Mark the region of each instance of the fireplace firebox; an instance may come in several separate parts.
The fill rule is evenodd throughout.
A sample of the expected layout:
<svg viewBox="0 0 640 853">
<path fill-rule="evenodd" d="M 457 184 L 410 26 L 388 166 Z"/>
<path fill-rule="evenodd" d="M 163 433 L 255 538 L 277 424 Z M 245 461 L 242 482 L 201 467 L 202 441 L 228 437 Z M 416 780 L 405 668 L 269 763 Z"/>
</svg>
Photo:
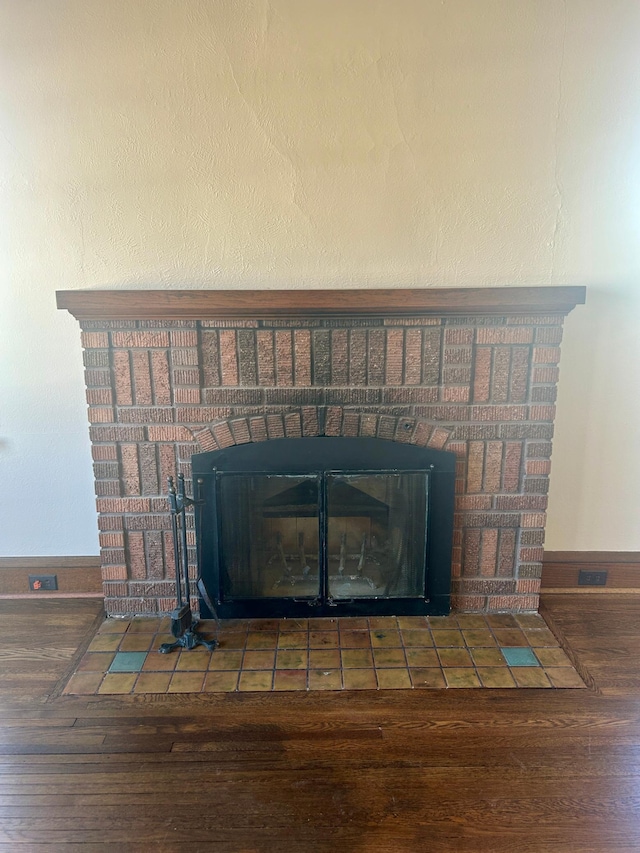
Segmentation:
<svg viewBox="0 0 640 853">
<path fill-rule="evenodd" d="M 451 560 L 454 500 L 455 454 L 371 437 L 325 437 L 278 439 L 198 454 L 191 458 L 197 498 L 196 533 L 200 574 L 221 618 L 343 615 L 444 614 L 450 610 Z M 206 602 L 200 602 L 202 616 L 210 615 Z"/>
</svg>

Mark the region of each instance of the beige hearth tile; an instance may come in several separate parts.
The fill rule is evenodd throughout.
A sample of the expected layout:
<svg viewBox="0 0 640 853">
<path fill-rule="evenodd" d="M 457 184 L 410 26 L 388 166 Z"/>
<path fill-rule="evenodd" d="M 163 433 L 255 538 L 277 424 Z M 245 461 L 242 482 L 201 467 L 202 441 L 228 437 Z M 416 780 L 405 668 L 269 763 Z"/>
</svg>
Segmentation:
<svg viewBox="0 0 640 853">
<path fill-rule="evenodd" d="M 306 650 L 300 649 L 293 649 L 291 650 L 278 650 L 276 657 L 276 669 L 281 670 L 295 670 L 306 669 L 308 664 L 308 654 Z"/>
<path fill-rule="evenodd" d="M 442 670 L 438 667 L 430 668 L 410 668 L 410 675 L 414 688 L 444 688 L 446 684 Z"/>
<path fill-rule="evenodd" d="M 337 649 L 324 649 L 320 650 L 314 649 L 309 652 L 309 667 L 312 669 L 339 669 L 341 660 L 340 655 L 340 651 Z"/>
<path fill-rule="evenodd" d="M 251 650 L 256 650 L 275 649 L 278 641 L 278 633 L 276 632 L 259 631 L 255 632 L 250 631 L 247 636 L 246 645 L 246 649 Z"/>
<path fill-rule="evenodd" d="M 309 619 L 303 618 L 295 618 L 291 619 L 282 619 L 279 623 L 279 629 L 281 633 L 286 632 L 298 632 L 302 631 L 307 632 L 309 629 Z"/>
<path fill-rule="evenodd" d="M 203 685 L 205 673 L 201 671 L 199 672 L 175 672 L 172 676 L 167 693 L 197 693 L 201 691 Z"/>
<path fill-rule="evenodd" d="M 487 630 L 465 630 L 462 631 L 464 639 L 468 647 L 496 647 L 497 643 L 495 638 L 491 632 Z"/>
<path fill-rule="evenodd" d="M 151 651 L 146 657 L 142 669 L 144 671 L 174 671 L 179 655 L 176 651 L 168 654 L 162 654 L 156 651 Z"/>
<path fill-rule="evenodd" d="M 342 675 L 339 669 L 328 670 L 316 669 L 310 669 L 308 675 L 308 685 L 310 690 L 342 690 Z"/>
<path fill-rule="evenodd" d="M 518 614 L 515 618 L 521 628 L 530 629 L 545 629 L 547 626 L 542 617 L 538 614 Z"/>
<path fill-rule="evenodd" d="M 524 633 L 529 644 L 533 647 L 557 647 L 559 644 L 557 639 L 549 629 L 546 628 L 541 630 L 537 630 L 525 629 Z"/>
<path fill-rule="evenodd" d="M 156 617 L 136 617 L 131 620 L 127 633 L 157 633 L 164 630 L 168 627 L 168 624 L 162 623 L 160 619 Z"/>
<path fill-rule="evenodd" d="M 456 614 L 456 620 L 459 627 L 464 630 L 488 630 L 488 625 L 484 616 L 480 614 Z"/>
<path fill-rule="evenodd" d="M 453 648 L 438 648 L 438 654 L 443 667 L 472 667 L 473 663 L 468 651 L 465 649 Z"/>
<path fill-rule="evenodd" d="M 479 687 L 480 683 L 478 677 L 473 669 L 446 668 L 444 673 L 448 688 L 472 688 Z"/>
<path fill-rule="evenodd" d="M 407 668 L 396 669 L 377 668 L 376 672 L 378 683 L 380 689 L 410 689 L 412 685 Z"/>
<path fill-rule="evenodd" d="M 339 635 L 337 631 L 311 631 L 309 635 L 309 649 L 337 649 L 339 645 Z"/>
<path fill-rule="evenodd" d="M 239 670 L 242 663 L 243 653 L 241 650 L 227 651 L 217 649 L 212 653 L 209 665 L 209 670 Z"/>
<path fill-rule="evenodd" d="M 307 671 L 306 670 L 276 670 L 273 689 L 275 691 L 298 691 L 307 689 Z"/>
<path fill-rule="evenodd" d="M 308 633 L 300 631 L 292 631 L 285 633 L 280 633 L 278 640 L 278 648 L 283 649 L 295 649 L 302 648 L 306 649 L 308 646 Z"/>
<path fill-rule="evenodd" d="M 138 677 L 134 687 L 134 693 L 166 693 L 171 679 L 171 673 L 153 672 L 142 672 Z"/>
<path fill-rule="evenodd" d="M 497 641 L 498 646 L 503 647 L 522 647 L 528 645 L 527 639 L 522 631 L 515 629 L 496 629 L 494 631 L 494 635 Z"/>
<path fill-rule="evenodd" d="M 273 651 L 245 651 L 243 662 L 243 670 L 272 670 L 275 662 L 275 650 Z"/>
<path fill-rule="evenodd" d="M 550 688 L 551 684 L 545 673 L 541 668 L 535 667 L 512 667 L 511 672 L 516 682 L 519 687 L 544 688 Z"/>
<path fill-rule="evenodd" d="M 224 633 L 221 632 L 219 636 L 219 648 L 223 650 L 233 650 L 244 649 L 247 638 L 247 634 L 242 632 Z"/>
<path fill-rule="evenodd" d="M 481 667 L 494 667 L 505 666 L 506 664 L 505 660 L 498 648 L 470 648 L 470 653 L 476 666 Z"/>
<path fill-rule="evenodd" d="M 386 616 L 381 617 L 368 617 L 369 629 L 372 630 L 396 630 L 398 626 L 396 617 Z"/>
<path fill-rule="evenodd" d="M 230 632 L 238 631 L 242 629 L 251 631 L 252 632 L 257 631 L 278 632 L 281 620 L 275 619 L 255 619 L 250 621 L 244 620 L 226 620 L 223 624 L 224 629 Z"/>
<path fill-rule="evenodd" d="M 107 618 L 102 624 L 98 630 L 98 633 L 124 633 L 128 630 L 130 623 L 130 619 Z"/>
<path fill-rule="evenodd" d="M 148 651 L 150 648 L 155 635 L 148 633 L 128 633 L 123 636 L 119 647 L 119 651 Z"/>
<path fill-rule="evenodd" d="M 82 672 L 73 675 L 63 690 L 63 694 L 71 694 L 92 695 L 96 693 L 102 681 L 104 676 L 102 672 Z"/>
<path fill-rule="evenodd" d="M 314 618 L 312 625 L 313 630 L 321 631 L 325 631 L 329 630 L 334 631 L 338 630 L 338 621 L 336 618 L 322 617 Z"/>
<path fill-rule="evenodd" d="M 515 688 L 516 684 L 508 668 L 504 666 L 502 667 L 478 667 L 477 671 L 481 682 L 484 687 L 493 688 Z"/>
<path fill-rule="evenodd" d="M 402 645 L 400 631 L 392 629 L 390 630 L 374 630 L 370 632 L 370 639 L 371 645 L 375 648 L 401 648 Z"/>
<path fill-rule="evenodd" d="M 342 663 L 343 668 L 364 668 L 373 666 L 373 660 L 371 651 L 366 649 L 349 649 L 341 651 Z"/>
<path fill-rule="evenodd" d="M 381 668 L 398 667 L 406 667 L 406 661 L 405 654 L 403 649 L 374 649 L 374 662 L 377 669 Z"/>
<path fill-rule="evenodd" d="M 427 618 L 423 616 L 405 616 L 397 618 L 398 624 L 401 629 L 414 630 L 428 630 Z"/>
<path fill-rule="evenodd" d="M 203 647 L 200 647 L 192 650 L 184 650 L 180 652 L 175 668 L 176 672 L 181 671 L 206 671 L 209 667 L 212 655 L 212 653 Z"/>
<path fill-rule="evenodd" d="M 88 652 L 108 652 L 117 650 L 122 638 L 122 634 L 115 633 L 113 634 L 97 634 L 91 642 L 88 648 Z"/>
<path fill-rule="evenodd" d="M 429 625 L 432 630 L 439 630 L 458 629 L 457 617 L 453 614 L 446 616 L 432 616 L 428 617 L 428 621 Z"/>
<path fill-rule="evenodd" d="M 496 614 L 487 614 L 486 619 L 491 628 L 496 629 L 517 629 L 519 626 L 514 616 L 510 614 L 502 613 Z"/>
<path fill-rule="evenodd" d="M 371 646 L 371 642 L 369 632 L 364 630 L 355 630 L 351 631 L 341 630 L 339 635 L 341 648 L 346 649 L 352 648 L 357 649 L 369 649 Z"/>
<path fill-rule="evenodd" d="M 402 642 L 405 647 L 433 647 L 433 639 L 431 633 L 427 630 L 403 629 L 401 633 Z"/>
<path fill-rule="evenodd" d="M 440 667 L 439 659 L 435 649 L 429 648 L 410 648 L 405 650 L 407 662 L 410 667 L 422 668 L 425 667 Z"/>
<path fill-rule="evenodd" d="M 203 690 L 205 692 L 232 692 L 236 690 L 238 679 L 238 671 L 211 671 L 206 675 Z"/>
<path fill-rule="evenodd" d="M 89 671 L 106 673 L 113 660 L 115 653 L 97 652 L 92 653 L 87 653 L 81 660 L 77 668 L 77 672 L 82 672 Z"/>
<path fill-rule="evenodd" d="M 273 670 L 267 671 L 257 671 L 249 672 L 245 671 L 241 672 L 238 684 L 238 690 L 242 692 L 261 691 L 259 692 L 271 691 L 273 683 Z"/>
<path fill-rule="evenodd" d="M 131 692 L 138 677 L 138 673 L 108 673 L 103 679 L 97 692 L 101 694 L 127 694 Z"/>
<path fill-rule="evenodd" d="M 371 689 L 377 689 L 377 681 L 375 671 L 370 667 L 365 669 L 347 669 L 343 670 L 343 675 L 344 687 L 348 690 Z"/>
<path fill-rule="evenodd" d="M 457 630 L 446 630 L 434 629 L 432 632 L 433 639 L 436 647 L 465 647 L 464 639 L 461 631 Z"/>
</svg>

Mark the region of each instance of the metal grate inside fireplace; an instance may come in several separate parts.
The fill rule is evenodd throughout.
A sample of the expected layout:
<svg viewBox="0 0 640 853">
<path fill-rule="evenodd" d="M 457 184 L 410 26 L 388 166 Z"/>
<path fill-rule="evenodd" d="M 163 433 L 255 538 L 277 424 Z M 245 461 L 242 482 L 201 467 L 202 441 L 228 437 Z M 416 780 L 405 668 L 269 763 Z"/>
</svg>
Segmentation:
<svg viewBox="0 0 640 853">
<path fill-rule="evenodd" d="M 194 455 L 192 462 L 197 501 L 196 530 L 200 574 L 219 615 L 224 618 L 357 615 L 448 614 L 450 597 L 455 459 L 454 454 L 375 438 L 316 437 L 273 440 Z M 200 602 L 202 616 L 210 615 L 205 601 Z"/>
</svg>

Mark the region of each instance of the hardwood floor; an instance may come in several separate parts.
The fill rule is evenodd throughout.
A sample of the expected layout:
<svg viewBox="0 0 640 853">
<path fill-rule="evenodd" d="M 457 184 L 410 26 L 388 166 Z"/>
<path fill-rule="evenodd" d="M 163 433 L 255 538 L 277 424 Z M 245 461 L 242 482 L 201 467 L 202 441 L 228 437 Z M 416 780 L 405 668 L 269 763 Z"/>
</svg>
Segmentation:
<svg viewBox="0 0 640 853">
<path fill-rule="evenodd" d="M 100 617 L 99 603 L 92 600 L 0 601 L 0 850 L 219 851 L 223 853 L 256 853 L 285 850 L 294 853 L 406 853 L 446 851 L 496 853 L 629 853 L 640 850 L 640 596 L 548 596 L 543 604 L 556 629 L 567 637 L 582 672 L 593 686 L 588 690 L 454 690 L 329 693 L 102 696 L 59 696 L 60 683 Z"/>
</svg>

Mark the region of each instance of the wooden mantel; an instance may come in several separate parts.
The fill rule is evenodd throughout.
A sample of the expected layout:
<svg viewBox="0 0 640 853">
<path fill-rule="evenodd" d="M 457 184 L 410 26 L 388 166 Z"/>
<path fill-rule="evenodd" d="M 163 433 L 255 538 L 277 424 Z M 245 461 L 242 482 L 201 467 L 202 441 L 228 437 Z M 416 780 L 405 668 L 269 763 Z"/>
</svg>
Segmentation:
<svg viewBox="0 0 640 853">
<path fill-rule="evenodd" d="M 491 314 L 522 314 L 569 313 L 576 305 L 585 303 L 586 288 L 581 286 L 553 287 L 452 288 L 316 290 L 185 290 L 69 290 L 56 292 L 58 309 L 67 309 L 77 320 L 194 319 L 288 316 L 339 316 L 344 315 L 381 316 L 415 316 L 441 314 L 456 315 Z"/>
</svg>

